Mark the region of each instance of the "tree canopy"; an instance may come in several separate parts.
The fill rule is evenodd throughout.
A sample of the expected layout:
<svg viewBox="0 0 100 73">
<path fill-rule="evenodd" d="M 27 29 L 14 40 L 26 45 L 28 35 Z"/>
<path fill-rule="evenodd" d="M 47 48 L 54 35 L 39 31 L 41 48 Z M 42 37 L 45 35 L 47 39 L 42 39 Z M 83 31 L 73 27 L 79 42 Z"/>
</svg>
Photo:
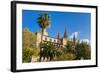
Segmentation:
<svg viewBox="0 0 100 73">
<path fill-rule="evenodd" d="M 28 28 L 25 28 L 23 31 L 23 37 L 22 35 L 23 39 L 23 48 L 31 48 L 35 47 L 36 41 L 36 37 L 35 33 L 30 32 Z"/>
</svg>

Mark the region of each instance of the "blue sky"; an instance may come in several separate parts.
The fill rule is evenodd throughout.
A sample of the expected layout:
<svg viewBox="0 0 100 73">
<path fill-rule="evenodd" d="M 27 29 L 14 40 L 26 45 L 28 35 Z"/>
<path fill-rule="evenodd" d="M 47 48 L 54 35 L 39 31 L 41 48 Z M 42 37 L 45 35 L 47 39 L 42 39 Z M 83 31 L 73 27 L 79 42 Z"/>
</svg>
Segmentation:
<svg viewBox="0 0 100 73">
<path fill-rule="evenodd" d="M 51 22 L 50 24 L 50 28 L 47 29 L 47 31 L 51 37 L 56 37 L 58 32 L 59 32 L 62 37 L 66 27 L 68 36 L 69 37 L 73 34 L 71 33 L 78 32 L 78 39 L 86 39 L 90 40 L 90 37 L 91 33 L 90 35 L 91 30 L 90 32 L 91 28 L 91 23 L 89 22 L 91 22 L 90 18 L 91 20 L 91 15 L 90 13 L 86 13 L 70 12 L 60 12 L 48 11 L 44 11 L 28 10 L 23 10 L 22 13 L 22 25 L 23 29 L 26 28 L 27 28 L 32 32 L 40 32 L 41 30 L 41 29 L 38 24 L 37 21 L 38 15 L 42 13 L 48 13 L 50 17 Z"/>
</svg>

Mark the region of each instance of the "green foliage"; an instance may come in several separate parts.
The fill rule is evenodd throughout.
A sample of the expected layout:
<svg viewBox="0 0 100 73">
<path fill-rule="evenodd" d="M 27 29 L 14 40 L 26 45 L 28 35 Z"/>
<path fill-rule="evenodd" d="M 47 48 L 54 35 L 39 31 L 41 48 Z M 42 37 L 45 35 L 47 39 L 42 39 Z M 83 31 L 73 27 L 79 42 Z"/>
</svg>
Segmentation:
<svg viewBox="0 0 100 73">
<path fill-rule="evenodd" d="M 72 53 L 64 53 L 64 51 L 59 57 L 58 55 L 57 60 L 61 61 L 68 60 L 74 60 L 76 57 L 76 55 Z"/>
<path fill-rule="evenodd" d="M 36 56 L 40 55 L 37 53 L 39 53 L 39 49 L 34 47 L 36 47 L 36 37 L 35 33 L 30 32 L 28 29 L 29 28 L 25 28 L 22 33 L 23 33 L 23 41 L 22 39 L 23 43 L 22 56 L 22 61 L 26 63 L 29 62 L 31 62 L 32 55 Z"/>
<path fill-rule="evenodd" d="M 43 57 L 44 56 L 50 57 L 50 61 L 55 61 L 60 60 L 60 58 L 62 54 L 63 53 L 62 48 L 58 47 L 58 46 L 51 42 L 45 42 L 47 43 L 43 43 L 42 42 L 41 47 L 44 48 L 42 52 L 43 53 Z M 63 59 L 64 61 L 64 58 Z"/>
<path fill-rule="evenodd" d="M 69 44 L 64 48 L 60 48 L 60 54 L 61 52 L 60 56 L 57 56 L 57 60 L 61 61 L 60 60 L 62 61 L 65 60 L 74 60 L 76 57 L 75 52 L 74 54 L 73 50 L 71 46 L 70 47 L 66 47 L 70 45 Z"/>
<path fill-rule="evenodd" d="M 42 29 L 44 29 L 48 27 L 50 23 L 50 16 L 46 13 L 42 14 L 40 14 L 37 20 L 37 22 Z"/>
<path fill-rule="evenodd" d="M 83 43 L 77 44 L 76 48 L 77 54 L 77 59 L 80 59 L 82 57 L 85 59 L 91 59 L 91 50 L 90 45 L 85 42 L 81 42 Z"/>
<path fill-rule="evenodd" d="M 23 48 L 22 57 L 23 57 L 23 61 L 24 63 L 31 62 L 32 56 L 38 57 L 39 55 L 39 49 L 37 48 Z"/>
<path fill-rule="evenodd" d="M 30 50 L 32 53 L 32 55 L 37 57 L 38 56 L 39 56 L 40 49 L 38 48 L 31 48 Z"/>
<path fill-rule="evenodd" d="M 50 57 L 50 60 L 54 60 L 53 59 L 56 54 L 56 50 L 57 52 L 56 47 L 53 43 L 47 42 L 46 43 L 42 43 L 41 42 L 40 47 L 44 49 L 41 51 L 42 55 L 42 56 L 46 57 Z"/>
<path fill-rule="evenodd" d="M 61 56 L 62 59 L 67 60 L 75 60 L 73 59 L 80 60 L 81 58 L 86 59 L 91 59 L 91 49 L 89 44 L 85 42 L 83 42 L 79 43 L 79 41 L 75 46 L 72 41 L 68 41 L 67 45 L 66 46 L 63 50 L 63 54 Z"/>
<path fill-rule="evenodd" d="M 23 48 L 22 55 L 23 61 L 24 63 L 29 62 L 31 62 L 32 53 L 31 49 L 27 48 Z"/>
<path fill-rule="evenodd" d="M 73 48 L 73 42 L 72 41 L 68 41 L 66 47 L 65 45 L 66 52 L 72 52 Z"/>
<path fill-rule="evenodd" d="M 69 52 L 69 49 L 66 49 L 61 47 L 61 48 L 54 45 L 53 43 L 47 42 L 48 43 L 43 43 L 39 45 L 43 48 L 44 48 L 42 52 L 43 52 L 44 56 L 46 56 L 50 55 L 48 56 L 52 55 L 53 55 L 53 56 L 52 60 L 59 61 L 60 61 L 63 60 L 61 61 L 66 60 L 73 60 L 77 57 L 76 56 L 75 54 L 71 52 L 71 49 Z"/>
<path fill-rule="evenodd" d="M 23 48 L 34 48 L 36 43 L 36 37 L 35 33 L 30 32 L 28 29 L 29 28 L 25 28 L 23 31 L 23 41 L 22 39 L 23 43 Z"/>
</svg>

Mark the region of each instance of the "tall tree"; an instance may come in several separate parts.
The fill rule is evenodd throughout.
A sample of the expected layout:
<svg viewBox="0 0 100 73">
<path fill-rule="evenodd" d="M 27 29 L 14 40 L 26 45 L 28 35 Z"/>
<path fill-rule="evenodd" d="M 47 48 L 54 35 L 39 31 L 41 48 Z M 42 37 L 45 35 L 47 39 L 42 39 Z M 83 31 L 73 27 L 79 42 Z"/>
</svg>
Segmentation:
<svg viewBox="0 0 100 73">
<path fill-rule="evenodd" d="M 34 33 L 30 31 L 29 30 L 28 28 L 24 28 L 22 34 L 23 34 L 22 38 L 23 36 L 23 41 L 22 39 L 23 44 L 22 55 L 22 61 L 28 63 L 26 62 L 31 62 L 31 58 L 33 54 L 33 53 L 32 49 L 33 51 L 36 43 L 36 37 L 35 33 Z M 36 49 L 35 48 L 35 50 L 36 50 Z"/>
<path fill-rule="evenodd" d="M 40 14 L 37 20 L 38 23 L 41 29 L 42 34 L 40 35 L 42 35 L 41 38 L 41 43 L 43 39 L 44 30 L 50 25 L 50 16 L 46 13 L 42 14 Z"/>
<path fill-rule="evenodd" d="M 42 14 L 40 14 L 37 20 L 37 22 L 39 25 L 41 29 L 41 42 L 42 44 L 44 31 L 50 24 L 50 16 L 46 13 Z M 40 48 L 40 52 L 41 54 L 41 49 L 43 48 Z M 41 58 L 40 56 L 40 60 L 41 62 Z"/>
<path fill-rule="evenodd" d="M 77 55 L 77 59 L 81 59 L 81 57 L 84 59 L 91 59 L 91 49 L 90 44 L 86 43 L 87 42 L 83 42 L 79 44 L 78 43 L 76 47 Z"/>
</svg>

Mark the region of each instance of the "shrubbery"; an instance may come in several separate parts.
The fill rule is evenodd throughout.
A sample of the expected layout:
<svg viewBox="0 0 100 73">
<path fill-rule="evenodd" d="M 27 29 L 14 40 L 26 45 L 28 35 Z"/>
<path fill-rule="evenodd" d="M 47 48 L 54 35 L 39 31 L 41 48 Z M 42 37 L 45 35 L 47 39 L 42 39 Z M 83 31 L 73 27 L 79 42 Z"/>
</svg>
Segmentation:
<svg viewBox="0 0 100 73">
<path fill-rule="evenodd" d="M 34 56 L 38 57 L 39 55 L 39 49 L 37 48 L 23 48 L 23 54 L 22 52 L 23 60 L 24 64 L 25 62 L 28 63 L 26 62 L 31 62 L 32 56 Z"/>
<path fill-rule="evenodd" d="M 24 64 L 26 62 L 31 62 L 32 52 L 32 50 L 28 48 L 23 48 L 23 51 L 22 56 Z"/>
</svg>

